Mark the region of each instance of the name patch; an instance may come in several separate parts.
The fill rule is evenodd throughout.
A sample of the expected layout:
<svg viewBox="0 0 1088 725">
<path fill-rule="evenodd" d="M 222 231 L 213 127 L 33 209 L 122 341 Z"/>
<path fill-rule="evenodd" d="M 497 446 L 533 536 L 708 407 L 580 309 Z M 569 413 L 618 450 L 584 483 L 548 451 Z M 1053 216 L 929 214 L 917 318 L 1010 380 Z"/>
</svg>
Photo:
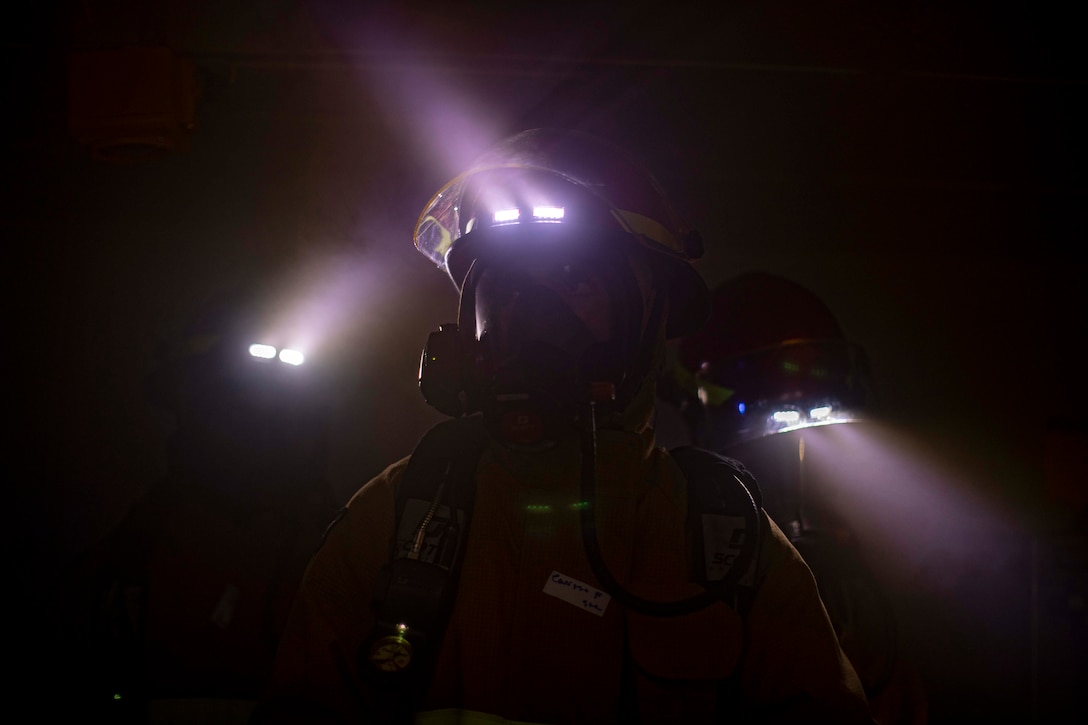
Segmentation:
<svg viewBox="0 0 1088 725">
<path fill-rule="evenodd" d="M 611 598 L 609 594 L 585 583 L 553 571 L 546 582 L 543 589 L 544 593 L 559 599 L 598 616 L 603 616 Z"/>
</svg>

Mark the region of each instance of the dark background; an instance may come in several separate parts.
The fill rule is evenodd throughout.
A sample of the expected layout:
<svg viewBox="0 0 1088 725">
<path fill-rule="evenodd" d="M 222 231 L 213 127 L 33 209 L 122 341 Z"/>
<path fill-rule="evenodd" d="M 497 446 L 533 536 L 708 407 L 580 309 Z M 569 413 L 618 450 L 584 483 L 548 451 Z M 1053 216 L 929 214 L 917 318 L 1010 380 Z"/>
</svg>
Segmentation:
<svg viewBox="0 0 1088 725">
<path fill-rule="evenodd" d="M 35 597 L 113 527 L 163 469 L 170 418 L 146 403 L 142 385 L 160 350 L 224 295 L 260 293 L 272 318 L 304 329 L 340 387 L 329 479 L 341 499 L 410 448 L 437 416 L 416 392 L 416 365 L 426 333 L 455 314 L 453 287 L 411 245 L 412 226 L 428 197 L 488 144 L 514 130 L 541 125 L 578 126 L 610 136 L 642 154 L 708 242 L 701 270 L 712 285 L 745 270 L 762 269 L 796 279 L 821 296 L 871 357 L 884 419 L 908 435 L 1000 522 L 993 552 L 1000 589 L 969 594 L 1009 604 L 993 620 L 1014 629 L 1007 642 L 956 640 L 952 667 L 940 644 L 954 625 L 918 617 L 920 667 L 931 679 L 934 721 L 997 714 L 1037 718 L 1069 706 L 1068 653 L 1053 643 L 1084 608 L 1072 595 L 1040 609 L 1040 568 L 1051 543 L 1084 522 L 1085 301 L 1087 60 L 1073 5 L 1054 2 L 798 0 L 704 3 L 482 3 L 450 10 L 439 3 L 257 2 L 136 2 L 119 0 L 30 5 L 4 22 L 4 180 L 2 214 L 8 376 L 5 443 L 12 591 L 33 612 Z M 193 128 L 164 156 L 135 163 L 103 163 L 73 131 L 68 63 L 71 52 L 159 45 L 192 62 L 199 89 Z M 1051 574 L 1062 582 L 1083 581 L 1082 565 Z"/>
</svg>

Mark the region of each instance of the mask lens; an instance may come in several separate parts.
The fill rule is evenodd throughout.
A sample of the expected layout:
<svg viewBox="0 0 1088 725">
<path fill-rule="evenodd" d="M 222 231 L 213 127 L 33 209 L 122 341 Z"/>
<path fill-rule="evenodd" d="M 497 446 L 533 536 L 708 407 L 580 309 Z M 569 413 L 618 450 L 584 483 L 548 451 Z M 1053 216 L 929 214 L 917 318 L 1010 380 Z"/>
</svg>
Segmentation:
<svg viewBox="0 0 1088 725">
<path fill-rule="evenodd" d="M 607 342 L 613 337 L 611 293 L 603 278 L 584 260 L 523 260 L 511 265 L 493 266 L 482 272 L 476 291 L 476 334 L 501 360 L 523 354 L 526 342 L 548 345 L 576 358 L 591 344 Z"/>
</svg>

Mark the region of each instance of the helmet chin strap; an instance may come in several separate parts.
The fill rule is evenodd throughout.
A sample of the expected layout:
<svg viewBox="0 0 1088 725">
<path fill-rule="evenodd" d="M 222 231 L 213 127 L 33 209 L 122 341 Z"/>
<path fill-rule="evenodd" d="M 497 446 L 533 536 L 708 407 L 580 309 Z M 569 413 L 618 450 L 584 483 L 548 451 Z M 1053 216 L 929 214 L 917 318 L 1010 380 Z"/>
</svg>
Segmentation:
<svg viewBox="0 0 1088 725">
<path fill-rule="evenodd" d="M 666 310 L 666 297 L 656 293 L 650 302 L 646 317 L 646 323 L 641 332 L 641 336 L 635 348 L 633 358 L 627 366 L 626 373 L 616 391 L 614 406 L 617 410 L 625 410 L 639 392 L 641 388 L 652 375 L 654 366 L 658 355 L 658 336 L 661 332 Z"/>
</svg>

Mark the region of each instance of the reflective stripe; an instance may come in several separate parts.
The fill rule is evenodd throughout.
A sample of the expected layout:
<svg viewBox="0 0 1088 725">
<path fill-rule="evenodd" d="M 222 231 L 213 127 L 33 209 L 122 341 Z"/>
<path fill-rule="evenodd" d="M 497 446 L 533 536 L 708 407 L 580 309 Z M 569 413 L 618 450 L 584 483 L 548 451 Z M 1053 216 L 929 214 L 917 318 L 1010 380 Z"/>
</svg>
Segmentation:
<svg viewBox="0 0 1088 725">
<path fill-rule="evenodd" d="M 709 382 L 701 379 L 697 384 L 697 394 L 701 403 L 705 406 L 712 407 L 721 406 L 734 396 L 735 390 Z"/>
<path fill-rule="evenodd" d="M 545 725 L 541 723 L 531 723 L 524 721 L 514 721 L 505 719 L 497 715 L 451 708 L 447 709 L 417 713 L 414 719 L 415 725 Z"/>
<path fill-rule="evenodd" d="M 657 220 L 632 211 L 617 209 L 611 209 L 612 216 L 630 233 L 648 240 L 652 245 L 661 247 L 675 254 L 684 255 L 684 250 L 676 236 Z"/>
</svg>

